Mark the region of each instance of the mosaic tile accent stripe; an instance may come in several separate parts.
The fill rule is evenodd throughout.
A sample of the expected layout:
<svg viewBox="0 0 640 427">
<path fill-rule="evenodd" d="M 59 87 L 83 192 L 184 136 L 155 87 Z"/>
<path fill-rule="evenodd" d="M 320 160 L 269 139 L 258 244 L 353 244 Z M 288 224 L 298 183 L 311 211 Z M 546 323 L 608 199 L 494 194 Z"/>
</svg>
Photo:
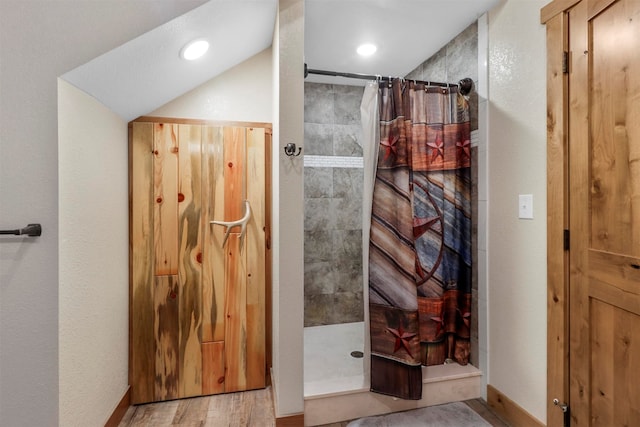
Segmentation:
<svg viewBox="0 0 640 427">
<path fill-rule="evenodd" d="M 479 134 L 479 129 L 478 131 L 477 129 L 470 132 L 471 142 L 471 147 L 477 147 L 479 143 L 479 139 L 480 135 Z"/>
<path fill-rule="evenodd" d="M 308 155 L 304 155 L 304 167 L 314 167 L 325 168 L 329 167 L 340 168 L 363 168 L 363 157 L 334 156 Z"/>
<path fill-rule="evenodd" d="M 363 168 L 363 157 L 339 156 L 306 155 L 304 157 L 304 167 L 320 167 L 324 168 L 328 167 L 347 168 Z M 475 130 L 470 132 L 471 138 L 471 147 L 477 147 L 479 142 L 479 130 Z"/>
</svg>

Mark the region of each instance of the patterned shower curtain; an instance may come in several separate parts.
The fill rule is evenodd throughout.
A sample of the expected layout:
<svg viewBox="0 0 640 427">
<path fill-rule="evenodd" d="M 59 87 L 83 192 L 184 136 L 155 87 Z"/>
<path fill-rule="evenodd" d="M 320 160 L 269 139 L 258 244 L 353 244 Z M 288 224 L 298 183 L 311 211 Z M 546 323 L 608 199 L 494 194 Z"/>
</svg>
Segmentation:
<svg viewBox="0 0 640 427">
<path fill-rule="evenodd" d="M 468 364 L 470 343 L 471 289 L 471 192 L 470 169 L 471 164 L 469 110 L 467 99 L 458 93 L 457 88 L 428 87 L 414 82 L 395 79 L 392 84 L 380 83 L 380 136 L 377 169 L 373 193 L 369 251 L 369 292 L 371 351 L 371 391 L 418 401 L 422 396 L 422 379 L 421 366 L 454 362 Z"/>
</svg>

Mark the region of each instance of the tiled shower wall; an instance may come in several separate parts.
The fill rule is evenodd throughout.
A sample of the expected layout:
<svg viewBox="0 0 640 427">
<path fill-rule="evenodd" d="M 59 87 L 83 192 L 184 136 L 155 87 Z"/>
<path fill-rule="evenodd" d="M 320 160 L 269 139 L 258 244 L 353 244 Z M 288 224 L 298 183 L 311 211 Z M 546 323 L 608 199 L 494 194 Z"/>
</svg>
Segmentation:
<svg viewBox="0 0 640 427">
<path fill-rule="evenodd" d="M 411 79 L 440 82 L 456 83 L 460 80 L 467 77 L 474 81 L 474 88 L 470 95 L 470 107 L 471 131 L 478 130 L 478 96 L 476 91 L 478 79 L 478 24 L 474 22 L 434 55 L 419 65 L 415 69 L 405 76 L 406 79 Z"/>
<path fill-rule="evenodd" d="M 305 326 L 363 321 L 361 241 L 362 155 L 359 109 L 363 91 L 363 87 L 305 83 L 305 241 Z M 478 83 L 478 25 L 473 23 L 437 53 L 416 67 L 405 78 L 455 83 L 466 76 Z M 471 363 L 478 367 L 478 339 L 477 220 L 478 214 L 477 171 L 478 97 L 475 88 L 470 95 L 472 142 L 472 225 L 473 267 L 472 348 Z"/>
<path fill-rule="evenodd" d="M 311 326 L 362 321 L 364 317 L 362 271 L 362 191 L 363 181 L 360 106 L 364 88 L 360 86 L 352 86 L 305 83 L 304 188 L 305 217 L 304 222 L 304 270 L 305 326 Z"/>
</svg>

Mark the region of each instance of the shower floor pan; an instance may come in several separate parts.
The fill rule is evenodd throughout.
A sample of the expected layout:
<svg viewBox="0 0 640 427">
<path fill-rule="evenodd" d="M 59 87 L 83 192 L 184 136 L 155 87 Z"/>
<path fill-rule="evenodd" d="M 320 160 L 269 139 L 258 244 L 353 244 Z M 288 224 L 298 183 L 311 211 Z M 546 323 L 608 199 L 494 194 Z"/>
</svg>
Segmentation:
<svg viewBox="0 0 640 427">
<path fill-rule="evenodd" d="M 305 425 L 321 425 L 364 417 L 477 398 L 481 397 L 482 372 L 472 365 L 462 366 L 457 364 L 423 367 L 423 396 L 421 400 L 407 401 L 370 392 L 364 374 L 364 358 L 354 357 L 350 354 L 355 351 L 364 351 L 364 322 L 310 327 L 304 328 L 304 377 Z"/>
</svg>

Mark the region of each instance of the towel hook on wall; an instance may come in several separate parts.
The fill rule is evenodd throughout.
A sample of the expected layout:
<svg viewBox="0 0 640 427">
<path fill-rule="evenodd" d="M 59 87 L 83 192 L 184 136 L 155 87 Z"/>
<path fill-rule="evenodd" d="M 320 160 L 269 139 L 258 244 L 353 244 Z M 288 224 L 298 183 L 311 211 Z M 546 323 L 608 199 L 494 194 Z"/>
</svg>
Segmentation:
<svg viewBox="0 0 640 427">
<path fill-rule="evenodd" d="M 284 151 L 287 156 L 297 156 L 301 155 L 302 147 L 297 147 L 295 143 L 289 143 L 284 147 Z M 297 148 L 297 153 L 296 152 L 296 148 Z"/>
</svg>

